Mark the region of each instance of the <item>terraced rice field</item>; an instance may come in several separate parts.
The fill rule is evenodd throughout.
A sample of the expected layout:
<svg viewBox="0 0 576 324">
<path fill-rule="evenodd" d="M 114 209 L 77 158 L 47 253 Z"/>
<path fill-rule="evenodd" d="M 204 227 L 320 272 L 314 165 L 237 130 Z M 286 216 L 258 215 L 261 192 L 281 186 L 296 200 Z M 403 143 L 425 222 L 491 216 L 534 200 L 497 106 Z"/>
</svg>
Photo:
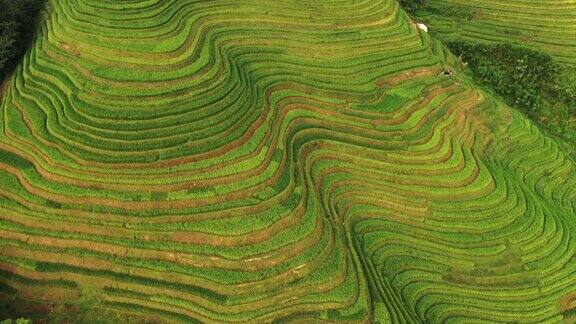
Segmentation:
<svg viewBox="0 0 576 324">
<path fill-rule="evenodd" d="M 16 295 L 52 303 L 93 297 L 99 309 L 159 318 L 164 321 L 242 322 L 317 320 L 404 322 L 534 321 L 555 322 L 576 317 L 576 187 L 575 164 L 527 119 L 483 93 L 458 73 L 453 79 L 439 75 L 449 56 L 419 33 L 394 0 L 329 1 L 257 0 L 232 1 L 154 0 L 54 0 L 31 50 L 3 88 L 0 118 L 0 288 L 2 296 Z"/>
<path fill-rule="evenodd" d="M 432 31 L 456 35 L 469 40 L 495 42 L 505 42 L 512 41 L 524 45 L 529 45 L 535 48 L 549 53 L 561 62 L 576 64 L 576 1 L 572 0 L 507 0 L 503 1 L 481 0 L 430 0 L 429 4 L 437 9 L 437 13 L 426 18 L 431 27 Z M 458 17 L 454 14 L 455 9 L 472 17 Z"/>
</svg>

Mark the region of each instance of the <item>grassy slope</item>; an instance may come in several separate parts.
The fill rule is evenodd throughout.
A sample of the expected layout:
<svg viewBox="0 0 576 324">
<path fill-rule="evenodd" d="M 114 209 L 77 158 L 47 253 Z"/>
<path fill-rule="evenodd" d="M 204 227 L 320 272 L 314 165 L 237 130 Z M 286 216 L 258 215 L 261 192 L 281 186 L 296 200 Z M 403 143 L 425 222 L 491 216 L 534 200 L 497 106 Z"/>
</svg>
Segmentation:
<svg viewBox="0 0 576 324">
<path fill-rule="evenodd" d="M 512 44 L 517 45 L 515 53 L 521 53 L 526 48 L 537 51 L 534 55 L 551 54 L 554 61 L 553 77 L 545 81 L 535 81 L 545 84 L 537 86 L 537 106 L 530 108 L 520 105 L 513 106 L 527 115 L 559 143 L 572 158 L 576 158 L 576 118 L 574 114 L 576 107 L 576 21 L 576 1 L 564 1 L 560 2 L 544 0 L 526 2 L 514 0 L 499 2 L 480 0 L 455 1 L 449 0 L 433 0 L 427 2 L 425 7 L 415 12 L 418 20 L 425 21 L 430 27 L 432 33 L 446 44 L 465 44 L 488 51 L 495 50 L 496 54 L 483 55 L 479 54 L 482 50 L 466 53 L 462 53 L 465 60 L 475 56 L 492 66 L 492 72 L 503 73 L 506 68 L 521 69 L 521 63 L 507 62 L 503 69 L 495 58 L 502 55 L 522 61 L 522 57 L 515 57 L 513 52 L 498 52 L 497 47 L 503 44 Z M 490 81 L 497 85 L 492 88 L 502 90 L 502 82 L 494 79 Z M 516 96 L 505 96 L 506 102 L 515 102 Z M 527 81 L 525 80 L 508 82 L 511 87 Z M 534 64 L 530 62 L 530 68 L 534 70 Z M 484 78 L 479 73 L 478 81 Z"/>
<path fill-rule="evenodd" d="M 432 26 L 432 31 L 461 37 L 469 40 L 493 42 L 513 42 L 523 45 L 528 45 L 538 50 L 550 53 L 562 63 L 576 64 L 576 2 L 569 0 L 562 1 L 548 0 L 527 1 L 519 0 L 509 0 L 496 2 L 487 0 L 431 0 L 427 2 L 432 15 L 424 18 Z"/>
<path fill-rule="evenodd" d="M 33 46 L 5 88 L 0 117 L 0 269 L 0 293 L 47 301 L 87 301 L 101 309 L 174 321 L 249 321 L 309 319 L 407 321 L 467 321 L 471 319 L 507 321 L 555 321 L 572 315 L 576 244 L 571 235 L 575 229 L 575 165 L 528 120 L 474 87 L 459 71 L 451 80 L 438 74 L 453 58 L 418 33 L 394 1 L 321 1 L 306 3 L 290 1 L 116 1 L 52 0 L 50 12 Z"/>
</svg>

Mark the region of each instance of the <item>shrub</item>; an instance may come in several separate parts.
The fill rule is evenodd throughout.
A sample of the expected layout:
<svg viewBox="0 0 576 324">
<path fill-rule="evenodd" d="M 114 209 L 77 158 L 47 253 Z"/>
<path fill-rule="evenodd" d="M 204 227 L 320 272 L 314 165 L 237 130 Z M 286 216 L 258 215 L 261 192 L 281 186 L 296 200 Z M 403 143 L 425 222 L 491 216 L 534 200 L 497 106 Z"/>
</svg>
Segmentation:
<svg viewBox="0 0 576 324">
<path fill-rule="evenodd" d="M 399 0 L 399 2 L 401 6 L 405 11 L 409 13 L 413 13 L 420 9 L 424 8 L 427 2 L 427 0 Z"/>
<path fill-rule="evenodd" d="M 462 56 L 462 59 L 468 63 L 474 75 L 476 81 L 490 88 L 503 97 L 509 105 L 518 108 L 532 116 L 541 107 L 541 98 L 543 91 L 555 83 L 555 77 L 560 69 L 550 55 L 527 48 L 506 43 L 494 44 L 473 43 L 464 41 L 448 41 L 447 46 L 455 53 Z"/>
</svg>

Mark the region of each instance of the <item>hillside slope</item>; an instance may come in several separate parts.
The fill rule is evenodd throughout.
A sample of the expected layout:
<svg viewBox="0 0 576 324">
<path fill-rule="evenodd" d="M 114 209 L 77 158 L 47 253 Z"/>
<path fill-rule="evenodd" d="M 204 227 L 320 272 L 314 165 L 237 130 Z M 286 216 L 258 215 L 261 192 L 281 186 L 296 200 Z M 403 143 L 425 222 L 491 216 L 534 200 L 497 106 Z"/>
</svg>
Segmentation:
<svg viewBox="0 0 576 324">
<path fill-rule="evenodd" d="M 540 0 L 526 2 L 514 0 L 496 2 L 480 0 L 429 0 L 415 8 L 407 8 L 417 21 L 423 22 L 429 26 L 435 42 L 440 41 L 449 48 L 469 67 L 468 71 L 477 83 L 489 89 L 514 108 L 520 111 L 536 123 L 538 127 L 559 143 L 572 159 L 576 159 L 576 64 L 576 2 Z"/>
<path fill-rule="evenodd" d="M 427 3 L 429 16 L 425 18 L 431 26 L 433 31 L 460 37 L 469 40 L 495 42 L 513 42 L 531 47 L 551 54 L 559 61 L 565 63 L 576 64 L 576 0 L 536 0 L 532 1 L 518 0 L 495 1 L 485 0 L 431 0 Z"/>
<path fill-rule="evenodd" d="M 92 301 L 92 307 L 157 318 L 166 321 L 378 320 L 383 322 L 520 321 L 555 321 L 575 316 L 576 273 L 576 182 L 575 165 L 527 119 L 478 89 L 457 71 L 453 78 L 443 77 L 444 53 L 433 50 L 393 0 L 334 1 L 250 0 L 240 1 L 112 0 L 52 0 L 50 11 L 31 50 L 3 89 L 0 119 L 0 295 L 7 300 L 12 296 L 51 302 Z"/>
</svg>

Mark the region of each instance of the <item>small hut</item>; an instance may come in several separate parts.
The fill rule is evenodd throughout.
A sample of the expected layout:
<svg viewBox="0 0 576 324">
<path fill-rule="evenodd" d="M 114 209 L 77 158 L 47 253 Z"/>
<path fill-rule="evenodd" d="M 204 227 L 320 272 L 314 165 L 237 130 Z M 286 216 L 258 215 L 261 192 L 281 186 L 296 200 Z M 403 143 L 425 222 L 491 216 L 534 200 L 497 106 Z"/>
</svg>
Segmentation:
<svg viewBox="0 0 576 324">
<path fill-rule="evenodd" d="M 428 32 L 428 28 L 425 24 L 421 23 L 417 23 L 417 25 L 418 29 L 424 32 Z"/>
</svg>

